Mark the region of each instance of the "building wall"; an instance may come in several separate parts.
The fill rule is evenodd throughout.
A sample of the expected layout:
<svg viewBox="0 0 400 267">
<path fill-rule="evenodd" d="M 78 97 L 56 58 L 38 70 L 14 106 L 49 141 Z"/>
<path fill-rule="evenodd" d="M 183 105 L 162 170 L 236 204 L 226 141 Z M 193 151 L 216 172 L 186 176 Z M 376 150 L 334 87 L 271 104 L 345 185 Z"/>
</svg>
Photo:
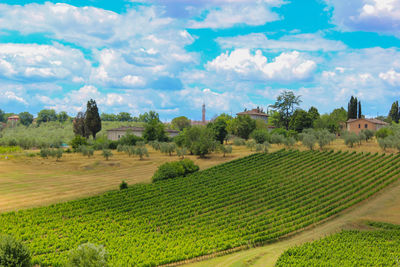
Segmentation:
<svg viewBox="0 0 400 267">
<path fill-rule="evenodd" d="M 385 125 L 381 125 L 373 123 L 364 119 L 359 119 L 359 120 L 351 122 L 347 124 L 347 131 L 352 132 L 358 134 L 361 130 L 368 129 L 374 131 L 375 131 L 383 127 Z"/>
<path fill-rule="evenodd" d="M 253 119 L 259 119 L 265 121 L 267 124 L 268 122 L 268 117 L 266 116 L 255 115 L 251 115 L 249 116 Z"/>
</svg>

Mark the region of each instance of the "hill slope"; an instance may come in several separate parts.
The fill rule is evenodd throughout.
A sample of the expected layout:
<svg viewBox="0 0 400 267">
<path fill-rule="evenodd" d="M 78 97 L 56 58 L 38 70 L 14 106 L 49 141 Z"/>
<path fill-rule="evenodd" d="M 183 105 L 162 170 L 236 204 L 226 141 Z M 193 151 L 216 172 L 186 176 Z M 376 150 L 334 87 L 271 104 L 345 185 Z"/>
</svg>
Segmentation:
<svg viewBox="0 0 400 267">
<path fill-rule="evenodd" d="M 59 265 L 64 262 L 69 250 L 85 242 L 103 244 L 111 255 L 111 265 L 154 265 L 177 261 L 236 247 L 247 246 L 255 243 L 268 242 L 327 218 L 368 197 L 399 178 L 400 171 L 397 167 L 400 161 L 400 156 L 391 156 L 352 153 L 280 151 L 272 154 L 256 154 L 211 168 L 187 177 L 148 185 L 136 185 L 125 191 L 112 192 L 99 196 L 35 209 L 0 215 L 0 233 L 12 233 L 18 238 L 25 240 L 33 253 L 35 262 L 43 264 Z"/>
</svg>

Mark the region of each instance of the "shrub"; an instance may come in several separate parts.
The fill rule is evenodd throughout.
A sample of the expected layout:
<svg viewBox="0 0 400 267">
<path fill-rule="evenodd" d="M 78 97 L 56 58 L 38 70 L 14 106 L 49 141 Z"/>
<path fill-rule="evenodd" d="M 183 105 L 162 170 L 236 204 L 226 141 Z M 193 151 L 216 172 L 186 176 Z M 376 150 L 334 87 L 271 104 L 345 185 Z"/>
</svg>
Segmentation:
<svg viewBox="0 0 400 267">
<path fill-rule="evenodd" d="M 102 153 L 103 157 L 107 160 L 110 160 L 108 159 L 114 155 L 112 153 L 111 150 L 107 149 L 103 149 Z"/>
<path fill-rule="evenodd" d="M 178 162 L 168 162 L 159 166 L 157 170 L 154 174 L 152 180 L 153 178 L 153 182 L 160 181 L 158 180 L 163 180 L 184 176 L 185 172 L 185 170 L 183 166 Z"/>
<path fill-rule="evenodd" d="M 271 131 L 271 135 L 275 134 L 278 135 L 282 135 L 283 137 L 287 137 L 288 135 L 288 131 L 286 129 L 280 128 L 276 128 Z"/>
<path fill-rule="evenodd" d="M 296 143 L 296 142 L 295 138 L 291 137 L 288 137 L 284 139 L 284 142 L 285 146 L 289 147 L 293 147 Z"/>
<path fill-rule="evenodd" d="M 220 148 L 220 150 L 223 154 L 223 158 L 224 156 L 225 158 L 226 154 L 231 154 L 232 152 L 232 146 L 228 145 L 220 145 L 219 150 Z"/>
<path fill-rule="evenodd" d="M 142 141 L 143 141 L 143 138 L 136 136 L 137 135 L 127 133 L 127 134 L 123 136 L 119 139 L 118 143 L 122 145 L 127 145 L 131 146 L 136 145 L 137 142 Z"/>
<path fill-rule="evenodd" d="M 264 144 L 257 144 L 256 147 L 256 151 L 259 152 L 267 153 L 270 146 L 271 145 L 267 142 L 262 143 Z"/>
<path fill-rule="evenodd" d="M 175 143 L 171 143 L 163 142 L 159 144 L 161 153 L 169 154 L 169 156 L 172 156 L 172 153 L 175 152 L 176 148 L 176 144 Z"/>
<path fill-rule="evenodd" d="M 395 147 L 395 145 L 394 138 L 387 137 L 385 138 L 379 138 L 378 141 L 379 146 L 384 150 L 382 151 L 386 151 L 387 148 Z"/>
<path fill-rule="evenodd" d="M 182 158 L 182 160 L 187 153 L 187 148 L 185 147 L 180 147 L 182 148 L 177 147 L 176 150 L 177 156 Z"/>
<path fill-rule="evenodd" d="M 70 142 L 70 144 L 74 151 L 78 151 L 79 147 L 82 146 L 87 145 L 87 141 L 86 138 L 79 135 L 75 135 L 75 136 Z"/>
<path fill-rule="evenodd" d="M 267 141 L 269 141 L 269 135 L 268 130 L 264 129 L 256 129 L 251 133 L 250 137 L 255 140 L 257 144 L 262 144 Z"/>
<path fill-rule="evenodd" d="M 189 159 L 184 159 L 178 162 L 183 166 L 184 170 L 184 175 L 185 175 L 196 172 L 199 170 L 199 166 L 195 165 L 193 161 Z"/>
<path fill-rule="evenodd" d="M 103 267 L 107 266 L 107 260 L 108 256 L 105 250 L 102 246 L 97 246 L 91 243 L 87 243 L 81 245 L 77 248 L 73 250 L 69 253 L 69 258 L 66 266 L 71 267 Z"/>
<path fill-rule="evenodd" d="M 390 129 L 386 127 L 380 129 L 375 132 L 375 136 L 378 138 L 385 138 L 389 136 L 389 135 L 393 135 L 393 131 Z"/>
<path fill-rule="evenodd" d="M 0 266 L 11 266 L 26 267 L 31 266 L 31 258 L 30 253 L 27 247 L 22 243 L 17 240 L 11 236 L 0 236 Z"/>
<path fill-rule="evenodd" d="M 244 139 L 237 137 L 233 139 L 233 144 L 236 146 L 242 146 L 246 144 Z"/>
<path fill-rule="evenodd" d="M 156 172 L 154 173 L 153 178 L 153 182 L 179 177 L 181 177 L 199 170 L 198 166 L 194 164 L 194 162 L 188 159 L 184 159 L 180 161 L 170 162 L 165 163 L 159 166 Z"/>
<path fill-rule="evenodd" d="M 270 142 L 273 144 L 283 144 L 284 142 L 284 140 L 285 136 L 280 134 L 275 133 L 271 135 L 270 138 Z"/>
<path fill-rule="evenodd" d="M 253 140 L 248 140 L 246 143 L 246 147 L 250 149 L 251 151 L 255 148 L 256 144 L 257 143 Z"/>
<path fill-rule="evenodd" d="M 363 133 L 365 137 L 365 141 L 369 142 L 368 141 L 374 136 L 374 131 L 373 131 L 369 129 L 363 129 L 361 132 Z"/>
<path fill-rule="evenodd" d="M 140 158 L 141 161 L 144 157 L 145 156 L 149 157 L 148 151 L 145 146 L 139 146 L 135 148 L 135 154 L 139 156 Z"/>
<path fill-rule="evenodd" d="M 48 158 L 48 157 L 50 154 L 51 153 L 49 149 L 47 148 L 43 148 L 39 151 L 41 152 L 39 153 L 42 158 Z"/>
<path fill-rule="evenodd" d="M 119 186 L 120 190 L 127 189 L 128 187 L 128 185 L 126 181 L 122 181 L 120 185 Z"/>
<path fill-rule="evenodd" d="M 353 146 L 359 142 L 359 136 L 358 138 L 357 134 L 353 133 L 348 133 L 344 135 L 344 140 L 346 145 L 352 148 Z"/>
<path fill-rule="evenodd" d="M 303 134 L 302 137 L 302 141 L 303 145 L 310 149 L 310 150 L 314 150 L 313 149 L 317 141 L 316 137 L 312 134 Z"/>
<path fill-rule="evenodd" d="M 92 155 L 93 156 L 94 153 L 94 149 L 90 147 L 86 146 L 81 146 L 79 149 L 83 156 L 87 156 L 89 159 Z"/>
</svg>

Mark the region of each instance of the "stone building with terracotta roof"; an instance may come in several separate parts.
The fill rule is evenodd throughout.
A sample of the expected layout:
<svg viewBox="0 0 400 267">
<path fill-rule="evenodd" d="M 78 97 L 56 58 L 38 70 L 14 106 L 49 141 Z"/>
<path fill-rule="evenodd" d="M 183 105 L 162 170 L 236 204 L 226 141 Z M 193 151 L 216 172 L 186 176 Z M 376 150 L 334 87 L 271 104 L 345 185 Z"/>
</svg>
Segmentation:
<svg viewBox="0 0 400 267">
<path fill-rule="evenodd" d="M 376 131 L 388 125 L 389 124 L 385 122 L 377 119 L 360 118 L 358 119 L 349 119 L 346 123 L 346 127 L 347 131 L 352 132 L 358 134 L 361 130 L 368 129 L 374 131 Z"/>
<path fill-rule="evenodd" d="M 118 140 L 129 132 L 134 135 L 141 137 L 143 136 L 144 128 L 145 127 L 132 127 L 124 126 L 122 127 L 116 128 L 108 130 L 107 131 L 107 137 L 109 140 L 116 141 Z M 170 129 L 165 129 L 165 131 L 168 137 L 174 137 L 178 135 L 179 131 L 174 130 Z"/>
<path fill-rule="evenodd" d="M 236 115 L 239 116 L 248 115 L 253 119 L 260 119 L 268 123 L 268 121 L 269 115 L 264 112 L 263 110 L 258 107 L 259 108 L 257 108 L 250 110 L 246 110 L 242 112 L 237 113 Z"/>
</svg>

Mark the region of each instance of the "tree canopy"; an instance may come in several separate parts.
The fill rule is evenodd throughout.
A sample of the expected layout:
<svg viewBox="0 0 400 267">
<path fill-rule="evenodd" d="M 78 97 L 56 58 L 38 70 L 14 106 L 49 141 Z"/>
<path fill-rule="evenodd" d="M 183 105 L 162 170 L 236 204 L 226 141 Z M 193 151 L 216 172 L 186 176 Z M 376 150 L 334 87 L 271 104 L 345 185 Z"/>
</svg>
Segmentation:
<svg viewBox="0 0 400 267">
<path fill-rule="evenodd" d="M 21 112 L 20 114 L 19 112 L 20 123 L 25 126 L 29 126 L 33 121 L 33 115 L 28 112 Z"/>
<path fill-rule="evenodd" d="M 96 138 L 96 134 L 101 130 L 101 121 L 97 105 L 95 100 L 91 99 L 87 102 L 87 109 L 85 115 L 85 124 L 90 133 L 93 137 L 94 140 Z"/>
<path fill-rule="evenodd" d="M 181 117 L 177 117 L 172 120 L 171 123 L 174 129 L 175 128 L 177 130 L 182 131 L 182 130 L 191 126 L 191 122 L 190 121 L 187 117 L 183 116 L 179 116 Z"/>
<path fill-rule="evenodd" d="M 272 109 L 273 107 L 279 114 L 280 120 L 283 124 L 284 128 L 285 127 L 288 131 L 291 118 L 297 106 L 302 102 L 300 98 L 302 96 L 295 96 L 295 94 L 291 91 L 284 91 L 278 96 L 276 101 L 274 105 L 272 105 Z"/>
</svg>

